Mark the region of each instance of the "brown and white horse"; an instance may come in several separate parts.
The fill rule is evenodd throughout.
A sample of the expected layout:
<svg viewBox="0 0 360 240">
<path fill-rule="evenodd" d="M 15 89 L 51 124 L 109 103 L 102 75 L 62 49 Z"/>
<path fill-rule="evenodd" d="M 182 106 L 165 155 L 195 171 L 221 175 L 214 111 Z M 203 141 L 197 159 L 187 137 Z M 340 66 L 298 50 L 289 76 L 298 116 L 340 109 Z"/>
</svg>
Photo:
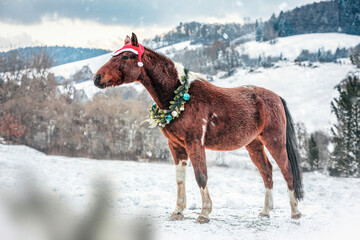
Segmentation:
<svg viewBox="0 0 360 240">
<path fill-rule="evenodd" d="M 212 207 L 212 203 L 207 184 L 207 171 L 205 149 L 220 151 L 234 150 L 245 146 L 251 159 L 259 170 L 266 188 L 264 209 L 260 212 L 260 216 L 268 216 L 273 204 L 272 190 L 273 186 L 272 173 L 272 166 L 264 151 L 265 145 L 281 170 L 287 184 L 290 197 L 291 217 L 295 219 L 300 218 L 301 214 L 298 209 L 298 201 L 303 197 L 302 180 L 295 138 L 294 127 L 289 112 L 283 99 L 271 91 L 260 87 L 250 86 L 245 86 L 237 88 L 223 88 L 215 86 L 197 75 L 189 73 L 190 86 L 189 93 L 191 98 L 185 105 L 185 109 L 179 117 L 164 127 L 161 131 L 167 139 L 176 167 L 177 197 L 176 208 L 169 220 L 180 220 L 184 218 L 183 212 L 186 206 L 185 177 L 189 157 L 193 167 L 202 198 L 202 210 L 196 221 L 202 223 L 208 222 Z M 135 53 L 127 51 L 113 57 L 96 72 L 93 84 L 100 88 L 119 85 L 136 81 L 141 83 L 149 93 L 160 109 L 168 109 L 171 101 L 175 95 L 174 90 L 181 85 L 180 77 L 185 74 L 183 68 L 168 58 L 145 47 L 144 53 L 140 57 L 144 67 L 138 67 L 139 58 Z M 137 36 L 133 33 L 131 38 L 125 39 L 125 44 L 131 42 L 131 46 L 138 46 Z"/>
</svg>

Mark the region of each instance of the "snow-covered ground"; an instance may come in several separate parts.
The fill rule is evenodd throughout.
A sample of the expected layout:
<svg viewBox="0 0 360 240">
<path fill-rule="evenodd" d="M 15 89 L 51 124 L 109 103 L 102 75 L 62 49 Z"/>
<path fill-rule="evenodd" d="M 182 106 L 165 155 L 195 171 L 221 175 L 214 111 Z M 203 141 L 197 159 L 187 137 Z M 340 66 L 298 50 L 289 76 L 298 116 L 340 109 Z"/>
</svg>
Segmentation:
<svg viewBox="0 0 360 240">
<path fill-rule="evenodd" d="M 106 180 L 111 183 L 112 200 L 106 206 L 113 215 L 118 214 L 125 218 L 140 214 L 149 218 L 153 223 L 156 239 L 222 239 L 358 239 L 360 232 L 360 179 L 330 177 L 318 172 L 304 173 L 305 199 L 298 205 L 304 216 L 299 220 L 291 220 L 289 204 L 285 182 L 278 168 L 274 166 L 274 208 L 269 219 L 262 219 L 257 216 L 263 205 L 264 190 L 261 177 L 254 167 L 244 168 L 237 167 L 233 168 L 208 167 L 209 180 L 208 184 L 213 203 L 213 210 L 210 223 L 202 225 L 194 223 L 201 209 L 200 195 L 191 166 L 188 169 L 186 185 L 188 203 L 184 221 L 170 223 L 168 219 L 175 207 L 176 197 L 175 171 L 172 165 L 116 161 L 101 161 L 82 158 L 71 158 L 56 156 L 48 156 L 25 146 L 6 146 L 0 144 L 0 233 L 1 237 L 10 236 L 7 220 L 6 206 L 2 205 L 10 194 L 20 191 L 26 181 L 26 186 L 37 183 L 41 188 L 51 192 L 59 202 L 58 206 L 67 205 L 73 213 L 80 214 L 88 208 L 93 189 L 94 178 Z M 251 163 L 250 159 L 245 155 L 232 155 L 237 161 Z M 1 239 L 12 240 L 10 237 Z"/>
</svg>

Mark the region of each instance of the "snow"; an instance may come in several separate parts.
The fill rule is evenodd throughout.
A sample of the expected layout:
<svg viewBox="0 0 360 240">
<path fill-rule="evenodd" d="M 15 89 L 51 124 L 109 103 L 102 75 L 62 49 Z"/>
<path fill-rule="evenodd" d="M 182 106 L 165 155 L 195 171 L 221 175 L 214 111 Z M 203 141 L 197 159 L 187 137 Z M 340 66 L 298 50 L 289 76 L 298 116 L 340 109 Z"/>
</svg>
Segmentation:
<svg viewBox="0 0 360 240">
<path fill-rule="evenodd" d="M 157 52 L 164 54 L 169 57 L 171 58 L 176 52 L 178 52 L 186 50 L 194 50 L 203 46 L 201 44 L 191 45 L 191 41 L 185 41 L 183 42 L 177 43 L 172 45 L 156 49 Z"/>
<path fill-rule="evenodd" d="M 63 76 L 64 78 L 68 78 L 73 74 L 80 70 L 83 66 L 88 66 L 93 73 L 96 73 L 99 68 L 108 61 L 111 57 L 111 53 L 106 53 L 108 54 L 101 55 L 96 57 L 83 60 L 69 63 L 57 66 L 54 67 L 50 69 L 56 76 Z"/>
<path fill-rule="evenodd" d="M 129 218 L 135 215 L 145 215 L 151 218 L 157 239 L 245 239 L 358 239 L 360 219 L 360 179 L 346 178 L 333 178 L 318 172 L 304 173 L 305 198 L 298 206 L 303 215 L 300 220 L 290 220 L 290 209 L 286 186 L 285 182 L 278 168 L 274 165 L 274 208 L 269 219 L 262 219 L 257 216 L 262 208 L 265 190 L 260 175 L 255 168 L 241 168 L 237 167 L 227 168 L 213 166 L 208 168 L 209 180 L 208 184 L 213 203 L 213 211 L 210 215 L 211 220 L 209 224 L 199 225 L 194 222 L 201 210 L 201 203 L 200 194 L 191 166 L 188 167 L 186 184 L 187 194 L 187 208 L 184 221 L 170 223 L 168 219 L 175 207 L 176 197 L 175 171 L 174 166 L 164 164 L 144 163 L 117 161 L 94 160 L 83 158 L 70 158 L 58 156 L 49 156 L 25 146 L 8 146 L 0 144 L 0 228 L 0 232 L 5 232 L 10 230 L 5 228 L 7 218 L 5 200 L 14 192 L 20 191 L 24 182 L 28 183 L 37 184 L 43 189 L 52 193 L 59 203 L 68 205 L 73 212 L 80 214 L 89 207 L 89 201 L 94 185 L 94 179 L 105 179 L 111 183 L 112 200 L 106 205 L 113 214 Z M 232 155 L 240 162 L 251 162 L 248 156 L 244 155 Z"/>
<path fill-rule="evenodd" d="M 268 56 L 279 57 L 281 53 L 282 56 L 287 58 L 293 60 L 300 54 L 302 50 L 308 50 L 311 52 L 316 52 L 323 47 L 325 51 L 330 50 L 335 53 L 336 48 L 347 48 L 354 47 L 360 43 L 360 36 L 344 34 L 340 33 L 315 33 L 313 34 L 304 34 L 278 38 L 275 40 L 275 44 L 271 44 L 269 41 L 265 42 L 259 42 L 253 41 L 245 43 L 236 48 L 240 53 L 247 54 L 252 58 L 257 58 L 261 55 Z"/>
</svg>

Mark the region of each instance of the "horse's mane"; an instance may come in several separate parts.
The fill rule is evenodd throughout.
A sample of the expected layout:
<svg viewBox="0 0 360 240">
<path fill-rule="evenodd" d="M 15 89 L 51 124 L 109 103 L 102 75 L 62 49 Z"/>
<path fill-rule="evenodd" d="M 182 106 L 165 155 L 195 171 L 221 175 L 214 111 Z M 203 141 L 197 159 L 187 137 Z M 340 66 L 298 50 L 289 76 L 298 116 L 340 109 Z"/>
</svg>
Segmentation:
<svg viewBox="0 0 360 240">
<path fill-rule="evenodd" d="M 159 58 L 160 61 L 173 62 L 172 60 L 161 53 L 157 52 L 156 52 L 153 50 L 147 47 L 144 47 L 148 54 L 149 52 L 151 55 L 151 57 L 155 56 Z"/>
<path fill-rule="evenodd" d="M 167 82 L 168 80 L 169 82 L 169 78 L 173 79 L 177 79 L 177 72 L 175 64 L 171 59 L 160 53 L 156 52 L 153 50 L 149 48 L 145 47 L 145 52 L 144 56 L 148 62 L 152 64 L 151 69 L 151 71 L 148 71 L 148 74 L 156 78 L 161 81 L 166 80 L 165 78 L 168 78 Z"/>
<path fill-rule="evenodd" d="M 180 76 L 183 75 L 184 75 L 183 68 L 184 70 L 184 66 L 180 63 L 175 62 L 166 56 L 161 53 L 156 52 L 153 50 L 149 48 L 145 47 L 147 53 L 151 55 L 150 57 L 155 59 L 155 61 L 159 61 L 168 63 L 166 66 L 167 69 L 162 70 L 166 72 L 167 72 L 170 70 L 172 70 L 172 74 L 174 70 L 178 72 Z M 195 80 L 202 80 L 207 79 L 202 74 L 194 72 L 189 72 L 189 81 L 191 82 Z M 172 67 L 169 69 L 170 65 Z"/>
</svg>

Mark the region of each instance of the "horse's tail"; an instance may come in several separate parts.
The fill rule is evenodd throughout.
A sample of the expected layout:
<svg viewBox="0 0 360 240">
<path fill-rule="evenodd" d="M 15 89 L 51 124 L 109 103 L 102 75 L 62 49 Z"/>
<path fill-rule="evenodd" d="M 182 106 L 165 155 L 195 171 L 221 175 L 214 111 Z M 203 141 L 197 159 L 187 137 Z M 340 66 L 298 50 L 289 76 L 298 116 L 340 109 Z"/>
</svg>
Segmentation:
<svg viewBox="0 0 360 240">
<path fill-rule="evenodd" d="M 298 148 L 295 134 L 295 130 L 293 121 L 284 99 L 280 97 L 281 100 L 283 104 L 285 110 L 286 120 L 286 148 L 288 157 L 291 167 L 291 169 L 293 177 L 293 184 L 295 192 L 295 195 L 298 200 L 302 199 L 304 194 L 303 190 L 302 177 L 302 173 L 300 165 L 299 166 L 300 157 L 298 152 Z"/>
</svg>

